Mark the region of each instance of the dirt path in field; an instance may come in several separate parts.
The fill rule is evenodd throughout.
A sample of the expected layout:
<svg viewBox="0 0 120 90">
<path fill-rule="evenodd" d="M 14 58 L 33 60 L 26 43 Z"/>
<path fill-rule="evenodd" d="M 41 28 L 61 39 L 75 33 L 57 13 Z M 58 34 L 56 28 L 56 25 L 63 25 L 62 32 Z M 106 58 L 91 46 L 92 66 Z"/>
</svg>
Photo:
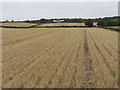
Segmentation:
<svg viewBox="0 0 120 90">
<path fill-rule="evenodd" d="M 15 30 L 15 29 L 12 30 L 7 28 L 6 30 L 4 27 L 3 32 L 3 49 L 2 53 L 3 57 L 2 63 L 3 69 L 3 75 L 2 73 L 3 81 L 3 87 L 6 88 L 117 88 L 118 86 L 118 33 L 116 32 L 95 28 L 49 28 L 41 28 L 43 29 L 35 28 L 22 30 L 22 29 Z"/>
<path fill-rule="evenodd" d="M 86 73 L 85 76 L 85 81 L 84 82 L 85 86 L 83 87 L 88 88 L 93 88 L 94 83 L 93 83 L 92 79 L 93 81 L 93 75 L 94 73 L 92 65 L 93 67 L 92 62 L 92 61 L 89 56 L 89 50 L 88 43 L 87 39 L 86 30 L 84 30 L 84 51 L 85 61 L 84 59 L 85 73 Z"/>
</svg>

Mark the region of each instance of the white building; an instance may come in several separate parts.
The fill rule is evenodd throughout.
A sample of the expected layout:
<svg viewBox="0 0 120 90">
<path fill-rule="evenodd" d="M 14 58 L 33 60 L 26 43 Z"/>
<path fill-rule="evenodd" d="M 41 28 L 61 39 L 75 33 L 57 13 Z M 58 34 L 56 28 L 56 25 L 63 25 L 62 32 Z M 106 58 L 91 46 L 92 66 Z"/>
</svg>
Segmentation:
<svg viewBox="0 0 120 90">
<path fill-rule="evenodd" d="M 53 22 L 59 23 L 65 21 L 63 20 L 53 20 Z"/>
</svg>

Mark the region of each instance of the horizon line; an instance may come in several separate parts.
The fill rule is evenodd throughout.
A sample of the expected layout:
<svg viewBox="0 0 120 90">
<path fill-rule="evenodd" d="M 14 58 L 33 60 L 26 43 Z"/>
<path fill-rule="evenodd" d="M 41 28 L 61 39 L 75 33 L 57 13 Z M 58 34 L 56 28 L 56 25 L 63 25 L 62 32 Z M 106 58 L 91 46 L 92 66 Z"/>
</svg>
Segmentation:
<svg viewBox="0 0 120 90">
<path fill-rule="evenodd" d="M 119 17 L 120 15 L 116 15 L 112 16 L 108 16 L 98 17 L 87 17 L 89 18 L 81 17 L 54 17 L 48 18 L 42 17 L 38 19 L 29 19 L 19 20 L 13 20 L 15 21 L 23 21 L 30 20 L 34 20 L 47 19 L 96 19 L 109 17 Z M 13 19 L 9 19 L 8 21 L 12 21 Z M 1 23 L 1 21 L 5 21 L 7 20 L 0 20 Z"/>
</svg>

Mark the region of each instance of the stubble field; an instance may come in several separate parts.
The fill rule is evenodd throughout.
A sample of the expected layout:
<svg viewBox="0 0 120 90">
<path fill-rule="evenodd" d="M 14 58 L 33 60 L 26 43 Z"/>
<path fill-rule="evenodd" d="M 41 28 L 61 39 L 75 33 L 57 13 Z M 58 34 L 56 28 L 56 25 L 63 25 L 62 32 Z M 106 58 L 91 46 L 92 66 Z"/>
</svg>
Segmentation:
<svg viewBox="0 0 120 90">
<path fill-rule="evenodd" d="M 42 24 L 37 26 L 37 27 L 50 26 L 85 26 L 85 23 L 48 23 L 46 24 Z M 98 23 L 94 23 L 92 24 L 96 26 L 97 24 Z"/>
<path fill-rule="evenodd" d="M 117 88 L 118 86 L 118 33 L 116 32 L 103 29 L 95 28 L 49 28 L 45 28 L 39 29 L 41 28 L 21 29 L 9 29 L 3 28 L 2 32 L 3 38 L 3 49 L 2 53 L 3 57 L 2 65 L 3 70 L 2 77 L 3 88 Z"/>
<path fill-rule="evenodd" d="M 0 26 L 5 26 L 18 27 L 27 27 L 32 26 L 37 24 L 29 23 L 17 22 L 9 22 L 7 23 L 0 23 Z"/>
<path fill-rule="evenodd" d="M 38 26 L 85 26 L 85 24 L 83 23 L 49 23 L 47 24 L 42 24 Z"/>
</svg>

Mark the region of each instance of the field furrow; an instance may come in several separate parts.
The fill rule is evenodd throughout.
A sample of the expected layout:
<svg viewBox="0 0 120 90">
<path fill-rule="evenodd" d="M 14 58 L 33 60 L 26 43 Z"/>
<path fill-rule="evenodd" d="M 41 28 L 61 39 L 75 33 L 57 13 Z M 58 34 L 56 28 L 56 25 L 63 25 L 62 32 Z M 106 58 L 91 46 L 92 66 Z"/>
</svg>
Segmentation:
<svg viewBox="0 0 120 90">
<path fill-rule="evenodd" d="M 2 71 L 3 71 L 2 75 L 3 81 L 2 81 L 4 89 L 5 88 L 117 88 L 118 86 L 118 33 L 116 32 L 111 31 L 97 28 L 42 28 L 20 29 L 17 30 L 13 29 L 13 30 L 4 28 L 2 32 L 3 32 L 3 42 L 2 53 L 3 57 L 2 64 Z"/>
</svg>

